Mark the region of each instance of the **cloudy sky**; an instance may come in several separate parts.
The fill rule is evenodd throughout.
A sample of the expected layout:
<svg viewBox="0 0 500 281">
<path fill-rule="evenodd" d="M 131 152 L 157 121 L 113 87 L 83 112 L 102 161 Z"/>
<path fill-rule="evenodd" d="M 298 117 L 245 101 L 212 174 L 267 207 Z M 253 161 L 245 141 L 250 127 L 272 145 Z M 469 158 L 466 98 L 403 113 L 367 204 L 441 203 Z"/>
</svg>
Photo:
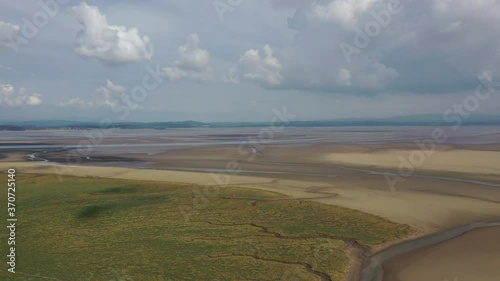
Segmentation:
<svg viewBox="0 0 500 281">
<path fill-rule="evenodd" d="M 273 109 L 285 108 L 299 120 L 319 120 L 356 117 L 369 118 L 421 114 L 442 114 L 455 105 L 470 101 L 481 81 L 500 82 L 500 0 L 319 0 L 315 1 L 297 0 L 146 0 L 142 1 L 122 0 L 102 1 L 50 0 L 32 1 L 4 0 L 0 3 L 0 120 L 38 120 L 55 119 L 80 120 L 161 121 L 195 120 L 204 121 L 268 121 L 273 115 Z M 496 93 L 474 105 L 474 114 L 499 114 L 500 96 Z"/>
</svg>

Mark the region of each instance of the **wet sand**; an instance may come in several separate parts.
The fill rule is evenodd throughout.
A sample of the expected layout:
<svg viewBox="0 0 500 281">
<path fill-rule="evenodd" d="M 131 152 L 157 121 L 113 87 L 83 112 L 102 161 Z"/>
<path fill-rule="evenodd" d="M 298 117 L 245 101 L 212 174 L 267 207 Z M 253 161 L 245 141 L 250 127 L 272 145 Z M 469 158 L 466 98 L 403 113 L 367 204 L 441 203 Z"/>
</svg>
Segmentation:
<svg viewBox="0 0 500 281">
<path fill-rule="evenodd" d="M 480 281 L 485 280 L 496 281 L 500 280 L 500 269 L 499 265 L 500 255 L 500 227 L 477 229 L 466 233 L 458 237 L 432 246 L 419 249 L 399 256 L 384 264 L 384 281 L 413 281 L 432 280 L 443 281 L 447 280 L 452 281 L 464 281 L 469 280 Z"/>
<path fill-rule="evenodd" d="M 412 151 L 404 150 L 395 150 L 389 149 L 387 150 L 380 150 L 369 153 L 333 153 L 326 156 L 326 160 L 331 162 L 359 166 L 389 168 L 392 170 L 396 170 L 400 167 L 408 166 L 407 162 L 418 171 L 432 171 L 461 173 L 491 175 L 500 175 L 500 152 L 494 151 L 460 150 L 456 149 L 450 150 L 430 151 L 428 156 L 423 151 L 417 150 Z M 415 161 L 410 161 L 412 153 L 417 153 L 424 156 L 420 159 L 419 156 L 414 156 Z"/>
</svg>

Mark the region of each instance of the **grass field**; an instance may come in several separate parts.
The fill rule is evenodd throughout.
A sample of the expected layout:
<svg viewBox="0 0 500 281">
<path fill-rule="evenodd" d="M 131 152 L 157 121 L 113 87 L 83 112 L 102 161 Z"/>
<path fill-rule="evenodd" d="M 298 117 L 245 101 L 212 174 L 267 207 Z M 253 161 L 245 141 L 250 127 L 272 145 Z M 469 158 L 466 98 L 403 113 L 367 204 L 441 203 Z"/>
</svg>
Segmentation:
<svg viewBox="0 0 500 281">
<path fill-rule="evenodd" d="M 195 196 L 205 188 L 187 184 L 65 177 L 60 182 L 56 176 L 44 175 L 18 175 L 16 193 L 17 221 L 16 252 L 16 274 L 7 273 L 8 233 L 5 226 L 0 233 L 0 248 L 4 268 L 0 273 L 0 280 L 104 280 L 109 281 L 146 280 L 341 280 L 349 264 L 348 249 L 354 247 L 360 250 L 409 235 L 413 231 L 407 226 L 397 224 L 375 216 L 339 207 L 312 202 L 292 200 L 275 193 L 234 187 L 222 187 L 216 192 L 211 188 L 212 194 L 200 199 Z M 7 218 L 7 187 L 0 191 L 2 213 Z M 188 218 L 180 212 L 191 209 Z M 7 182 L 5 173 L 2 177 Z"/>
</svg>

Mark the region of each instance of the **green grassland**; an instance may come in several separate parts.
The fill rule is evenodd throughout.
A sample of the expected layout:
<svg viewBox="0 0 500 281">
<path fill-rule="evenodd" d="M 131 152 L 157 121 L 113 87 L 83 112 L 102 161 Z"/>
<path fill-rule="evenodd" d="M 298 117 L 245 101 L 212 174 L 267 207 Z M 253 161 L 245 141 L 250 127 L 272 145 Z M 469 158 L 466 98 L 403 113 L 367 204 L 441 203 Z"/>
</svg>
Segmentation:
<svg viewBox="0 0 500 281">
<path fill-rule="evenodd" d="M 133 280 L 342 280 L 349 262 L 348 249 L 354 247 L 364 251 L 369 247 L 408 236 L 413 231 L 410 227 L 394 223 L 379 217 L 344 208 L 312 202 L 291 199 L 275 193 L 234 187 L 207 188 L 186 184 L 104 179 L 64 177 L 61 182 L 55 175 L 18 175 L 16 194 L 17 221 L 16 252 L 16 274 L 7 273 L 8 231 L 5 225 L 0 233 L 0 246 L 3 268 L 0 274 L 0 280 L 61 280 L 65 281 L 90 280 L 120 281 Z M 2 213 L 7 220 L 7 187 L 0 191 Z M 5 173 L 2 177 L 7 182 Z"/>
</svg>

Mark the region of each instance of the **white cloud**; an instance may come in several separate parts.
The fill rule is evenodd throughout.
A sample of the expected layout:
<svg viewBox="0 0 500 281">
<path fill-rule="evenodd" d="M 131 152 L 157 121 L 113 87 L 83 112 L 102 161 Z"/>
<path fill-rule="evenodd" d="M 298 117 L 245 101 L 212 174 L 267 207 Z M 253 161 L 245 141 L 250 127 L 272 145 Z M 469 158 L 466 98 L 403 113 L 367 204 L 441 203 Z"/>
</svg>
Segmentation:
<svg viewBox="0 0 500 281">
<path fill-rule="evenodd" d="M 20 31 L 20 26 L 0 21 L 0 46 L 11 48 L 15 46 L 17 41 L 18 36 Z"/>
<path fill-rule="evenodd" d="M 321 3 L 314 4 L 311 10 L 310 15 L 312 18 L 322 22 L 337 22 L 342 24 L 346 26 L 351 26 L 357 23 L 357 17 L 361 14 L 366 12 L 374 5 L 377 0 L 334 0 L 327 3 Z"/>
<path fill-rule="evenodd" d="M 93 104 L 89 102 L 85 102 L 84 100 L 79 97 L 74 97 L 76 98 L 69 99 L 68 101 L 59 103 L 59 106 L 64 107 L 71 107 L 85 109 L 91 108 L 93 105 Z"/>
<path fill-rule="evenodd" d="M 108 79 L 105 86 L 100 87 L 96 89 L 95 102 L 86 101 L 80 97 L 76 97 L 60 103 L 59 104 L 60 107 L 68 107 L 84 109 L 89 109 L 95 107 L 104 107 L 113 108 L 117 107 L 122 96 L 127 90 L 125 87 L 117 84 Z"/>
<path fill-rule="evenodd" d="M 206 50 L 199 48 L 200 39 L 197 34 L 192 34 L 188 36 L 186 44 L 179 47 L 178 50 L 179 58 L 174 62 L 174 66 L 163 68 L 165 76 L 172 81 L 177 81 L 183 79 L 188 79 L 200 82 L 206 82 L 212 79 L 213 73 L 213 69 L 210 64 L 210 53 Z"/>
<path fill-rule="evenodd" d="M 35 106 L 39 105 L 43 102 L 41 98 L 41 95 L 36 93 L 32 93 L 34 94 L 29 95 L 26 100 L 25 104 L 28 105 Z"/>
<path fill-rule="evenodd" d="M 35 106 L 39 105 L 43 102 L 41 94 L 31 92 L 28 89 L 22 88 L 17 91 L 15 89 L 11 84 L 4 84 L 0 83 L 0 104 L 8 107 L 31 106 Z"/>
<path fill-rule="evenodd" d="M 335 78 L 336 83 L 340 86 L 351 86 L 351 76 L 350 71 L 344 68 L 343 68 L 341 69 L 340 69 Z"/>
<path fill-rule="evenodd" d="M 122 26 L 109 25 L 106 16 L 100 13 L 99 9 L 94 6 L 89 6 L 85 1 L 69 9 L 83 26 L 83 30 L 77 35 L 77 45 L 76 52 L 83 56 L 96 58 L 105 63 L 112 65 L 130 63 L 138 63 L 152 58 L 153 54 L 153 46 L 148 36 L 140 36 L 137 28 L 130 28 Z"/>
<path fill-rule="evenodd" d="M 478 79 L 485 81 L 492 82 L 493 80 L 493 72 L 490 70 L 484 70 L 478 75 Z"/>
<path fill-rule="evenodd" d="M 126 90 L 127 89 L 123 86 L 115 84 L 112 81 L 108 80 L 107 79 L 106 88 L 114 92 L 119 93 L 124 93 Z"/>
<path fill-rule="evenodd" d="M 269 45 L 265 45 L 263 49 L 264 53 L 264 57 L 261 56 L 259 50 L 251 49 L 245 52 L 239 60 L 236 70 L 232 69 L 228 72 L 230 73 L 224 77 L 224 81 L 228 82 L 237 83 L 239 82 L 239 77 L 252 81 L 258 82 L 267 86 L 279 86 L 282 82 L 283 78 L 281 71 L 283 67 L 279 60 L 273 55 L 273 50 Z"/>
<path fill-rule="evenodd" d="M 119 104 L 118 102 L 123 94 L 125 93 L 127 89 L 124 86 L 118 85 L 107 79 L 106 85 L 95 90 L 98 95 L 97 98 L 97 105 L 111 108 L 115 108 Z M 131 109 L 136 109 L 137 105 L 133 106 L 131 105 Z"/>
<path fill-rule="evenodd" d="M 226 75 L 223 76 L 223 81 L 227 83 L 229 83 L 238 84 L 240 80 L 239 79 L 237 71 L 235 68 L 231 68 Z"/>
</svg>

